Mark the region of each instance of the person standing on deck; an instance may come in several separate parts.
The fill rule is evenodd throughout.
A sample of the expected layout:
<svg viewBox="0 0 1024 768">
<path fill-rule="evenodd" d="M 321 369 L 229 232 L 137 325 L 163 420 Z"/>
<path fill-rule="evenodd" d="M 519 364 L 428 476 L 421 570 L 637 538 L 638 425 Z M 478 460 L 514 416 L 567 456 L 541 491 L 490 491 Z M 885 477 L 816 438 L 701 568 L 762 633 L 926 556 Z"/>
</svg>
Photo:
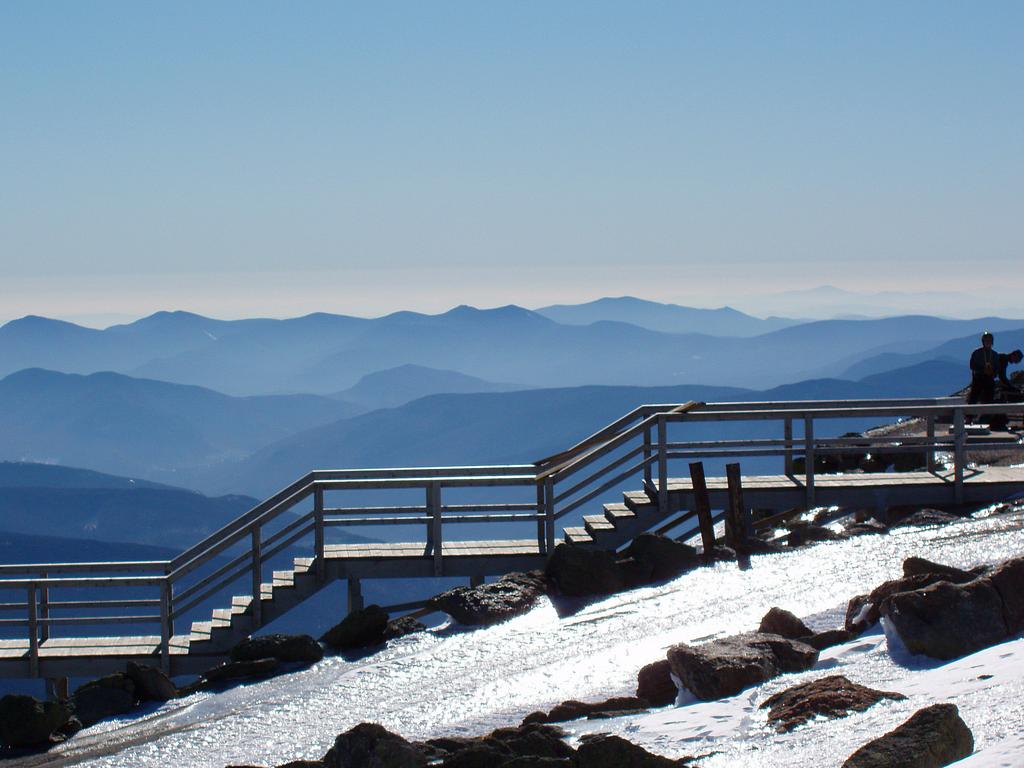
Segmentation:
<svg viewBox="0 0 1024 768">
<path fill-rule="evenodd" d="M 994 399 L 994 381 L 999 364 L 998 353 L 993 349 L 994 337 L 992 333 L 986 331 L 981 338 L 981 346 L 973 351 L 969 363 L 972 375 L 971 385 L 968 396 L 968 404 L 985 404 L 992 403 Z"/>
</svg>

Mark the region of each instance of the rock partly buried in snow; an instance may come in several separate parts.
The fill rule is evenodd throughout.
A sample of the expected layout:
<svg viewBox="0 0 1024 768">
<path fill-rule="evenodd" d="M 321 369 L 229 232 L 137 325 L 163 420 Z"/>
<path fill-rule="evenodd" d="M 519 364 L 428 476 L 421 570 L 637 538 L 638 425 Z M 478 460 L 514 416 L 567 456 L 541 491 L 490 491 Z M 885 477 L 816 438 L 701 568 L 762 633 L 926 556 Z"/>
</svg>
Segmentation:
<svg viewBox="0 0 1024 768">
<path fill-rule="evenodd" d="M 541 596 L 546 593 L 546 580 L 541 572 L 511 573 L 494 582 L 474 587 L 458 587 L 433 597 L 427 603 L 427 608 L 445 612 L 461 624 L 473 626 L 491 625 L 522 614 L 530 610 Z"/>
<path fill-rule="evenodd" d="M 797 639 L 815 634 L 796 615 L 787 610 L 777 607 L 772 607 L 761 620 L 758 632 L 776 634 L 789 639 Z"/>
<path fill-rule="evenodd" d="M 845 540 L 850 537 L 846 534 L 837 532 L 827 527 L 808 524 L 802 524 L 793 528 L 787 536 L 787 542 L 790 547 L 796 547 L 821 542 Z"/>
<path fill-rule="evenodd" d="M 614 553 L 602 550 L 594 550 L 562 543 L 556 546 L 546 565 L 546 574 L 563 596 L 585 596 L 616 593 L 624 589 L 626 584 L 623 572 Z"/>
<path fill-rule="evenodd" d="M 137 702 L 136 688 L 132 680 L 125 673 L 115 673 L 83 684 L 74 693 L 71 698 L 74 713 L 83 726 L 88 727 L 106 718 L 130 712 Z"/>
<path fill-rule="evenodd" d="M 251 661 L 267 658 L 274 658 L 282 662 L 316 663 L 323 658 L 323 650 L 317 641 L 308 635 L 271 634 L 255 637 L 250 637 L 240 642 L 232 648 L 229 655 L 233 661 Z"/>
<path fill-rule="evenodd" d="M 227 662 L 212 668 L 203 673 L 203 677 L 207 683 L 215 686 L 231 682 L 248 679 L 259 679 L 273 675 L 280 670 L 280 662 L 271 656 L 267 658 L 248 661 Z"/>
<path fill-rule="evenodd" d="M 845 627 L 848 631 L 859 634 L 876 623 L 880 617 L 880 605 L 889 597 L 897 593 L 921 589 L 947 579 L 940 573 L 918 573 L 887 581 L 875 588 L 870 594 L 857 596 L 851 599 L 847 609 Z"/>
<path fill-rule="evenodd" d="M 845 629 L 835 629 L 824 631 L 807 636 L 794 638 L 809 645 L 819 651 L 837 645 L 847 642 L 852 639 L 855 635 L 851 632 Z"/>
<path fill-rule="evenodd" d="M 941 576 L 943 580 L 955 583 L 964 583 L 975 579 L 979 574 L 935 562 L 916 556 L 912 556 L 905 559 L 902 566 L 904 577 L 911 577 L 923 574 L 935 574 Z"/>
<path fill-rule="evenodd" d="M 780 732 L 789 731 L 819 716 L 832 719 L 843 717 L 852 712 L 862 712 L 883 699 L 902 700 L 906 698 L 903 694 L 878 691 L 852 682 L 844 676 L 834 675 L 794 686 L 770 697 L 761 704 L 761 709 L 769 709 L 768 722 Z"/>
<path fill-rule="evenodd" d="M 569 700 L 555 706 L 550 712 L 546 713 L 540 711 L 532 713 L 524 719 L 523 725 L 528 725 L 532 723 L 551 723 L 564 722 L 597 715 L 609 715 L 646 710 L 651 705 L 648 700 L 637 697 L 613 697 L 604 701 L 589 703 L 573 700 Z"/>
<path fill-rule="evenodd" d="M 432 761 L 442 760 L 441 765 L 451 768 L 504 768 L 508 766 L 542 766 L 571 765 L 575 752 L 564 741 L 565 732 L 556 726 L 540 724 L 527 724 L 516 728 L 500 728 L 485 736 L 476 738 L 456 737 L 444 737 L 432 739 L 418 746 L 423 753 L 429 755 Z"/>
<path fill-rule="evenodd" d="M 678 694 L 678 690 L 671 676 L 671 666 L 667 658 L 644 666 L 638 671 L 638 684 L 636 696 L 647 701 L 653 706 L 665 706 L 674 703 Z"/>
<path fill-rule="evenodd" d="M 682 644 L 669 648 L 668 659 L 673 673 L 697 698 L 708 701 L 734 695 L 748 687 L 771 679 L 784 672 L 806 671 L 816 663 L 819 651 L 804 643 L 768 633 L 750 633 L 716 640 L 697 646 Z"/>
<path fill-rule="evenodd" d="M 636 537 L 625 550 L 625 554 L 637 562 L 648 574 L 648 580 L 659 581 L 673 578 L 701 564 L 702 561 L 695 548 L 662 535 L 645 533 Z"/>
<path fill-rule="evenodd" d="M 1024 630 L 1024 557 L 1018 557 L 1006 561 L 996 567 L 988 577 L 1002 600 L 1004 620 L 1009 634 L 1015 635 Z"/>
<path fill-rule="evenodd" d="M 968 756 L 973 752 L 974 740 L 971 731 L 960 717 L 956 705 L 948 703 L 931 705 L 915 713 L 911 718 L 891 732 L 862 746 L 844 762 L 842 768 L 937 768 L 951 764 Z"/>
<path fill-rule="evenodd" d="M 319 640 L 335 650 L 353 650 L 384 643 L 384 636 L 390 616 L 381 606 L 374 604 L 350 613 L 339 623 L 327 631 Z"/>
<path fill-rule="evenodd" d="M 63 703 L 48 701 L 40 701 L 30 696 L 17 694 L 9 694 L 0 698 L 0 744 L 13 748 L 31 747 L 48 745 L 51 740 L 51 735 L 63 727 L 71 717 L 70 709 Z"/>
<path fill-rule="evenodd" d="M 179 693 L 177 688 L 169 678 L 161 670 L 151 666 L 137 664 L 129 661 L 126 666 L 126 673 L 135 685 L 135 694 L 140 701 L 149 701 L 164 702 L 177 697 Z"/>
<path fill-rule="evenodd" d="M 865 520 L 854 522 L 844 527 L 844 532 L 849 536 L 855 536 L 877 534 L 883 534 L 888 532 L 888 526 L 873 518 Z"/>
<path fill-rule="evenodd" d="M 1003 603 L 997 591 L 988 579 L 980 578 L 965 584 L 955 584 L 943 580 L 923 589 L 896 593 L 887 598 L 880 606 L 881 614 L 888 620 L 910 652 L 946 660 L 959 657 L 1000 642 L 1009 635 L 1003 615 Z"/>
<path fill-rule="evenodd" d="M 618 736 L 610 734 L 589 734 L 583 736 L 577 751 L 576 762 L 580 768 L 665 768 L 687 766 L 687 758 L 672 759 L 654 754 Z"/>
<path fill-rule="evenodd" d="M 426 631 L 427 627 L 421 622 L 411 616 L 404 616 L 389 620 L 384 633 L 384 640 L 391 640 L 411 634 Z"/>
<path fill-rule="evenodd" d="M 323 758 L 324 768 L 420 768 L 427 764 L 427 758 L 421 750 L 400 736 L 388 731 L 377 723 L 361 723 L 336 738 L 334 745 Z"/>
<path fill-rule="evenodd" d="M 946 525 L 953 522 L 961 521 L 963 518 L 955 514 L 934 509 L 920 509 L 910 514 L 896 522 L 891 524 L 889 528 L 913 526 L 933 526 Z"/>
</svg>

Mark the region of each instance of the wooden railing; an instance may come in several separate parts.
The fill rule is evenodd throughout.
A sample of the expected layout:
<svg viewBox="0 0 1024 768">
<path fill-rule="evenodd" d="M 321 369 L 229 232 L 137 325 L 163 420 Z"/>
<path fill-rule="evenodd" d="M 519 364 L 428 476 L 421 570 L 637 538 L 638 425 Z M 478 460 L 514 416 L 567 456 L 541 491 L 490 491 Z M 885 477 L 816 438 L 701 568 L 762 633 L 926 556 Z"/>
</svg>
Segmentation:
<svg viewBox="0 0 1024 768">
<path fill-rule="evenodd" d="M 443 549 L 446 527 L 463 523 L 535 523 L 539 553 L 549 552 L 555 544 L 555 523 L 627 482 L 639 479 L 667 515 L 670 465 L 681 460 L 746 457 L 781 457 L 785 473 L 792 475 L 797 453 L 804 456 L 803 480 L 808 508 L 814 505 L 815 462 L 819 455 L 884 448 L 887 453 L 912 451 L 926 454 L 928 470 L 936 468 L 936 452 L 949 452 L 954 459 L 953 498 L 962 500 L 967 440 L 965 414 L 1021 413 L 1022 405 L 967 406 L 958 398 L 642 405 L 564 452 L 528 465 L 312 471 L 169 561 L 0 565 L 0 590 L 20 592 L 26 601 L 0 603 L 0 615 L 18 612 L 18 618 L 0 618 L 0 626 L 27 626 L 31 669 L 38 670 L 39 647 L 56 626 L 141 623 L 159 626 L 162 661 L 167 667 L 174 623 L 242 579 L 247 579 L 254 627 L 261 626 L 260 591 L 272 559 L 308 536 L 319 575 L 323 578 L 328 530 L 338 526 L 406 525 L 419 527 L 436 576 L 444 573 Z M 821 421 L 874 418 L 890 420 L 897 417 L 921 418 L 925 423 L 925 436 L 864 438 L 818 437 L 814 426 Z M 708 422 L 775 422 L 781 425 L 781 437 L 714 440 L 670 438 L 670 432 Z M 379 497 L 386 492 L 417 493 L 422 503 L 328 505 L 328 497 L 368 491 Z M 453 503 L 447 496 L 457 489 L 486 489 L 487 494 L 529 493 L 523 498 Z M 53 590 L 110 590 L 110 599 L 53 600 Z M 972 444 L 972 448 L 1006 448 L 1006 443 Z M 951 434 L 935 429 L 939 424 L 952 423 Z"/>
</svg>

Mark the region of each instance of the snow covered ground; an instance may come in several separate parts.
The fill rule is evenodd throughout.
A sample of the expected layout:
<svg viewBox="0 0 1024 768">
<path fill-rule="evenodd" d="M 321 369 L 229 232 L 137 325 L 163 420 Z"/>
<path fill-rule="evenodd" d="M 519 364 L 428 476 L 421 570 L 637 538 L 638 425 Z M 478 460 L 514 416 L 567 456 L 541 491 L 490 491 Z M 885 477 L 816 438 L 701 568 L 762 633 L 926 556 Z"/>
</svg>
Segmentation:
<svg viewBox="0 0 1024 768">
<path fill-rule="evenodd" d="M 668 646 L 752 630 L 769 607 L 779 606 L 794 612 L 816 630 L 842 626 L 847 600 L 901 574 L 902 559 L 913 554 L 964 568 L 1024 554 L 1023 509 L 1007 513 L 981 512 L 974 519 L 941 528 L 899 530 L 885 536 L 866 536 L 777 555 L 755 557 L 747 572 L 727 563 L 694 571 L 669 583 L 610 596 L 562 617 L 547 600 L 527 615 L 495 627 L 471 631 L 449 626 L 396 641 L 383 651 L 354 663 L 334 656 L 300 672 L 214 694 L 203 693 L 169 703 L 138 716 L 98 724 L 44 755 L 12 761 L 8 765 L 167 766 L 275 765 L 298 758 L 321 758 L 339 733 L 362 721 L 375 721 L 413 740 L 442 735 L 479 735 L 567 699 L 596 700 L 635 693 L 637 669 L 664 656 Z M 611 731 L 666 756 L 709 755 L 699 763 L 707 767 L 836 766 L 863 743 L 895 727 L 923 705 L 954 701 L 975 736 L 976 752 L 960 766 L 1024 766 L 1024 640 L 1017 639 L 947 664 L 912 656 L 878 630 L 823 653 L 815 670 L 781 678 L 714 704 L 689 701 L 641 715 L 566 724 L 574 739 L 586 732 Z M 908 695 L 907 701 L 883 703 L 842 720 L 813 722 L 783 736 L 768 728 L 761 701 L 794 683 L 838 672 L 859 683 Z"/>
</svg>

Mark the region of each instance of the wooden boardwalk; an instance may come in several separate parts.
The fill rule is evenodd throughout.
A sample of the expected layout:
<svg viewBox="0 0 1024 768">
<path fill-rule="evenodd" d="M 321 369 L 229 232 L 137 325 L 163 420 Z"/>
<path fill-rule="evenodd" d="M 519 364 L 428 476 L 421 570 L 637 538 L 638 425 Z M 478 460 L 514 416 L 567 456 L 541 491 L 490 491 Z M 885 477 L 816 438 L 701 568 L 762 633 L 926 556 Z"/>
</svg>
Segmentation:
<svg viewBox="0 0 1024 768">
<path fill-rule="evenodd" d="M 556 524 L 581 519 L 582 525 L 563 529 L 566 543 L 615 550 L 646 530 L 679 530 L 680 511 L 694 509 L 694 493 L 683 462 L 775 456 L 786 472 L 776 475 L 746 475 L 742 480 L 745 507 L 777 511 L 829 506 L 883 511 L 890 506 L 984 505 L 1024 492 L 1024 466 L 973 468 L 967 462 L 967 450 L 1013 450 L 1014 435 L 970 436 L 964 422 L 967 415 L 1012 412 L 1011 406 L 967 406 L 955 398 L 907 400 L 643 405 L 568 450 L 530 465 L 313 471 L 170 561 L 0 565 L 0 591 L 21 601 L 0 603 L 0 624 L 11 639 L 0 640 L 0 677 L 78 678 L 123 670 L 127 661 L 159 665 L 173 675 L 195 675 L 224 660 L 233 644 L 271 623 L 338 579 L 348 582 L 348 609 L 362 607 L 361 582 L 366 579 L 459 578 L 478 583 L 486 577 L 543 567 L 556 542 Z M 936 471 L 830 474 L 815 473 L 816 457 L 869 452 L 886 455 L 907 453 Z M 917 436 L 815 437 L 816 422 L 847 418 L 914 419 L 923 427 Z M 333 526 L 405 526 L 416 540 L 393 543 L 331 544 L 326 534 Z M 761 438 L 718 440 L 686 438 L 685 430 L 698 423 L 745 421 L 757 426 Z M 461 540 L 449 534 L 462 524 L 500 523 L 536 536 Z M 706 478 L 712 508 L 727 507 L 728 484 L 725 477 Z M 298 546 L 312 555 L 293 558 L 287 570 L 270 570 Z M 382 506 L 381 497 L 401 490 L 401 505 Z M 364 491 L 372 491 L 375 506 L 353 504 Z M 97 636 L 73 636 L 77 625 L 91 625 Z M 189 631 L 179 629 L 200 611 L 210 611 L 210 619 L 192 621 Z M 422 605 L 423 601 L 385 607 L 399 613 Z M 775 421 L 780 435 L 765 437 L 764 423 Z M 636 489 L 609 503 L 607 496 L 631 485 Z M 423 504 L 409 505 L 409 491 L 420 491 Z M 159 634 L 142 634 L 136 626 L 158 626 Z M 937 458 L 952 457 L 944 469 Z M 793 473 L 799 459 L 806 470 Z M 85 600 L 72 595 L 89 589 Z"/>
</svg>

